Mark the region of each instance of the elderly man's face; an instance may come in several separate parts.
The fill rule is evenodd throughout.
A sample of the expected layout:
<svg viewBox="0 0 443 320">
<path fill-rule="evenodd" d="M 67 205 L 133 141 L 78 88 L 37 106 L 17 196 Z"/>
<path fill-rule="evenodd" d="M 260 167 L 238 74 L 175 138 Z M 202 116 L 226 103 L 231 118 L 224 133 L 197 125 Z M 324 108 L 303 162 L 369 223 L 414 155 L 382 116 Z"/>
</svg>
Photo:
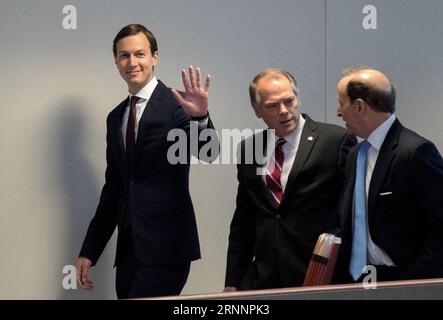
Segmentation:
<svg viewBox="0 0 443 320">
<path fill-rule="evenodd" d="M 284 77 L 278 78 L 264 77 L 258 81 L 256 87 L 261 99 L 259 105 L 254 109 L 257 117 L 262 118 L 269 128 L 275 129 L 276 135 L 280 137 L 284 137 L 292 132 L 296 129 L 300 115 L 299 108 L 299 101 L 293 90 L 292 86 L 289 80 Z"/>
</svg>

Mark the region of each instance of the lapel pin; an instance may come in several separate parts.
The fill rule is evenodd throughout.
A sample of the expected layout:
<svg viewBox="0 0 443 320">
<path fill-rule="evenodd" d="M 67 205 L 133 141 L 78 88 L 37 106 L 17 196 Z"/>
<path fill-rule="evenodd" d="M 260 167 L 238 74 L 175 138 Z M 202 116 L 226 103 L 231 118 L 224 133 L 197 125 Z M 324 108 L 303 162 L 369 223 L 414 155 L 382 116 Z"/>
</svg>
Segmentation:
<svg viewBox="0 0 443 320">
<path fill-rule="evenodd" d="M 311 136 L 310 136 L 306 139 L 309 141 L 313 141 L 313 137 Z"/>
</svg>

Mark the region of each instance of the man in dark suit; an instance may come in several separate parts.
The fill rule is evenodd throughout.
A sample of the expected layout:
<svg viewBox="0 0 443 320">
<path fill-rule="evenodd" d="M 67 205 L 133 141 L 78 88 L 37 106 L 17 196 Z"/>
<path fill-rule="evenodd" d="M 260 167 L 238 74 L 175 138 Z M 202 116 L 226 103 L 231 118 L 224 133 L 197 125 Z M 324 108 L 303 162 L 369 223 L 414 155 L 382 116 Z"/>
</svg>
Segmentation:
<svg viewBox="0 0 443 320">
<path fill-rule="evenodd" d="M 238 182 L 237 207 L 234 214 L 230 229 L 225 286 L 225 291 L 260 289 L 299 286 L 303 284 L 305 273 L 318 237 L 322 233 L 330 229 L 336 220 L 336 211 L 342 183 L 344 165 L 347 152 L 354 143 L 343 128 L 333 125 L 316 122 L 299 111 L 299 98 L 295 78 L 289 73 L 279 69 L 266 69 L 255 77 L 250 86 L 250 98 L 255 114 L 265 122 L 269 128 L 275 130 L 275 137 L 269 129 L 243 141 L 240 147 L 241 162 L 238 166 Z M 255 158 L 252 164 L 247 164 L 248 152 L 256 153 L 255 149 L 259 146 L 263 142 L 269 159 L 261 159 Z M 264 174 L 258 175 L 261 163 Z"/>
<path fill-rule="evenodd" d="M 377 70 L 365 68 L 347 69 L 338 84 L 338 106 L 337 115 L 343 118 L 349 131 L 364 140 L 351 151 L 347 161 L 344 190 L 341 202 L 341 231 L 342 243 L 335 271 L 334 282 L 346 283 L 368 279 L 382 281 L 443 277 L 443 159 L 433 143 L 404 127 L 395 116 L 395 90 L 388 78 Z"/>
<path fill-rule="evenodd" d="M 191 120 L 198 120 L 198 128 L 213 127 L 208 116 L 208 92 L 210 79 L 208 75 L 203 89 L 200 84 L 201 76 L 199 68 L 194 72 L 193 67 L 189 67 L 189 81 L 184 69 L 181 74 L 186 91 L 183 97 L 176 91 L 167 87 L 155 77 L 154 71 L 158 58 L 157 42 L 153 34 L 142 25 L 134 24 L 125 27 L 115 36 L 113 50 L 116 65 L 129 90 L 129 96 L 110 113 L 107 119 L 107 140 L 105 181 L 96 213 L 91 221 L 81 249 L 77 265 L 77 279 L 82 288 L 90 291 L 93 287 L 88 275 L 89 268 L 95 265 L 117 225 L 118 233 L 116 260 L 116 289 L 118 298 L 128 298 L 179 294 L 184 286 L 188 276 L 191 261 L 201 258 L 194 211 L 189 192 L 189 162 L 172 165 L 167 157 L 168 149 L 173 142 L 166 139 L 171 129 L 183 129 L 188 135 Z"/>
</svg>

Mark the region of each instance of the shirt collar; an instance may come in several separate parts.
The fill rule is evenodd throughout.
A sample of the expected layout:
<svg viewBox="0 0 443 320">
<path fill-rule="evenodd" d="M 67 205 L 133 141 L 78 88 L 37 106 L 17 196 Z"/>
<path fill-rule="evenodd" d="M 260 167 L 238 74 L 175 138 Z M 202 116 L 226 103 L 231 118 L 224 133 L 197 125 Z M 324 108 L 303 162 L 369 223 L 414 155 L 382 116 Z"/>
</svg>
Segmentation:
<svg viewBox="0 0 443 320">
<path fill-rule="evenodd" d="M 379 151 L 382 145 L 389 130 L 396 119 L 396 116 L 393 114 L 379 126 L 370 134 L 366 140 L 370 143 L 372 147 L 373 147 Z M 359 143 L 361 140 L 363 139 L 359 139 Z"/>
<path fill-rule="evenodd" d="M 145 101 L 149 100 L 158 83 L 158 81 L 154 75 L 153 78 L 138 92 L 135 95 L 144 101 L 147 100 Z M 130 98 L 134 95 L 130 94 L 129 93 L 129 98 Z"/>
<path fill-rule="evenodd" d="M 299 140 L 304 126 L 306 121 L 302 115 L 300 114 L 297 126 L 296 125 L 296 129 L 286 136 L 284 138 L 292 147 L 296 147 L 298 145 L 297 140 Z"/>
</svg>

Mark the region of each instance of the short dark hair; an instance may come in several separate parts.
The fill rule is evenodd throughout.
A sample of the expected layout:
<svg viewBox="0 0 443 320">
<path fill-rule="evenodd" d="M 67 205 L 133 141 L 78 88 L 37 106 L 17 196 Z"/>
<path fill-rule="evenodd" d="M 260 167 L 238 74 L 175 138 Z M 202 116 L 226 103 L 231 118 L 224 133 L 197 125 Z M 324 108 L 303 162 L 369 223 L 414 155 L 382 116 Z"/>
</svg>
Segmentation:
<svg viewBox="0 0 443 320">
<path fill-rule="evenodd" d="M 362 82 L 355 80 L 350 80 L 347 85 L 347 94 L 349 98 L 351 103 L 357 99 L 361 99 L 367 103 L 374 111 L 381 112 L 386 112 L 393 113 L 395 112 L 396 92 L 394 87 L 391 83 L 391 90 L 388 92 L 384 90 L 379 89 Z"/>
<path fill-rule="evenodd" d="M 152 56 L 157 50 L 158 52 L 157 41 L 153 33 L 144 26 L 140 24 L 129 24 L 121 29 L 115 37 L 113 43 L 113 53 L 115 58 L 117 55 L 117 44 L 119 40 L 128 36 L 136 35 L 140 33 L 144 34 L 148 40 L 150 44 L 150 49 Z"/>
</svg>

